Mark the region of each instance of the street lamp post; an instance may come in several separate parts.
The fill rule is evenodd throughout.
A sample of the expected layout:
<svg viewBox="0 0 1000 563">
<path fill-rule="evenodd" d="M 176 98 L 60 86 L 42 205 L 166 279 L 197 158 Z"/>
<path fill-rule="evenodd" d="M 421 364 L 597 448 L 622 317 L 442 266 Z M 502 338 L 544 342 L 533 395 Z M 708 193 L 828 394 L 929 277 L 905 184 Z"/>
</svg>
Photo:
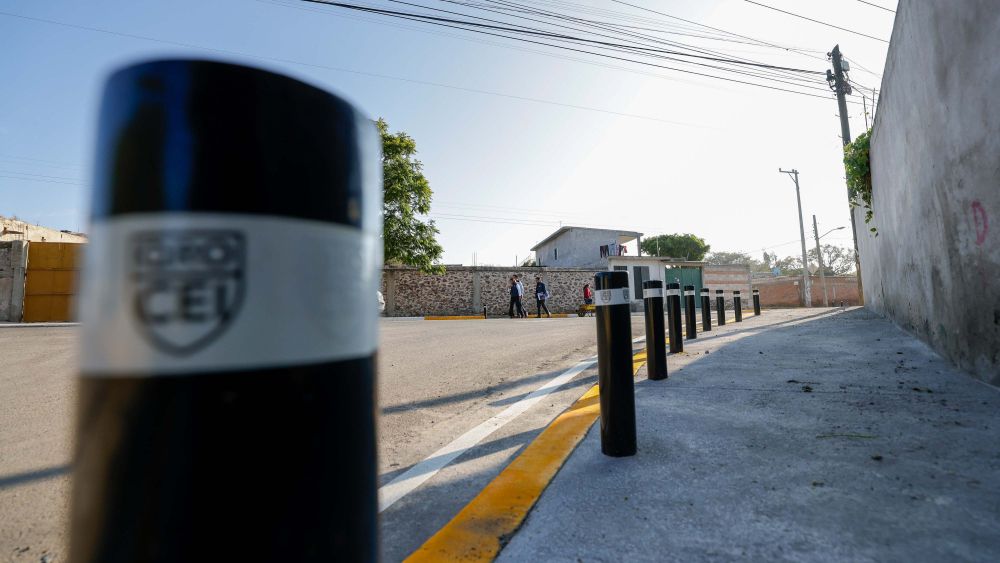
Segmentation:
<svg viewBox="0 0 1000 563">
<path fill-rule="evenodd" d="M 812 215 L 813 220 L 814 234 L 816 245 L 816 249 L 819 265 L 821 282 L 823 289 L 823 301 L 824 307 L 829 307 L 829 305 L 825 275 L 825 271 L 819 239 L 835 231 L 846 228 L 844 226 L 838 227 L 830 230 L 822 235 L 818 234 L 817 224 L 815 215 Z"/>
<path fill-rule="evenodd" d="M 804 300 L 804 304 L 807 308 L 812 306 L 811 291 L 811 282 L 808 270 L 808 266 L 804 228 L 798 178 L 798 171 L 794 169 L 788 171 L 779 168 L 779 172 L 789 174 L 795 184 L 798 207 L 800 229 L 803 273 Z"/>
</svg>

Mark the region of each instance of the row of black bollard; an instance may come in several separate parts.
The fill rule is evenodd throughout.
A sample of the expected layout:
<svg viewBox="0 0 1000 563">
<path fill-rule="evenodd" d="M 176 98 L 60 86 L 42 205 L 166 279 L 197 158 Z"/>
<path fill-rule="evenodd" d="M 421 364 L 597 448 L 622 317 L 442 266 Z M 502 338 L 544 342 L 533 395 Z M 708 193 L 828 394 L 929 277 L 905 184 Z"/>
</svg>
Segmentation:
<svg viewBox="0 0 1000 563">
<path fill-rule="evenodd" d="M 622 271 L 608 271 L 595 274 L 595 315 L 597 323 L 598 357 L 598 369 L 601 421 L 601 450 L 606 456 L 619 457 L 635 455 L 637 449 L 632 354 L 630 296 L 627 273 Z M 681 291 L 679 283 L 667 283 L 665 292 L 663 282 L 658 280 L 643 281 L 643 297 L 645 316 L 647 378 L 654 380 L 668 379 L 667 355 L 664 334 L 664 311 L 666 307 L 667 328 L 671 353 L 681 352 L 683 348 L 681 330 Z M 683 288 L 687 338 L 696 339 L 695 286 L 687 285 Z M 710 295 L 706 287 L 701 292 L 702 318 L 703 330 L 711 330 Z M 716 290 L 716 304 L 719 325 L 725 325 L 724 290 Z M 741 292 L 737 290 L 733 294 L 736 323 L 742 321 Z M 759 296 L 757 290 L 753 290 L 755 314 L 759 314 Z"/>
<path fill-rule="evenodd" d="M 752 292 L 753 307 L 755 316 L 759 316 L 761 313 L 760 308 L 760 304 L 759 289 L 753 289 Z"/>
</svg>

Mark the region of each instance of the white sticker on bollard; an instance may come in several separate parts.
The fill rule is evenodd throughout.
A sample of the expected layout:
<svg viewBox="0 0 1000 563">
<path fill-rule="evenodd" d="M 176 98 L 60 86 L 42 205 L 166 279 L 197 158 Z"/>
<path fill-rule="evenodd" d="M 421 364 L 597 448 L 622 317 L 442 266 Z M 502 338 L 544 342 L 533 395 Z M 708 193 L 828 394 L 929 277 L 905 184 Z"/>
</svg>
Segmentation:
<svg viewBox="0 0 1000 563">
<path fill-rule="evenodd" d="M 643 298 L 650 298 L 663 297 L 663 288 L 651 288 L 649 289 L 643 289 Z"/>
<path fill-rule="evenodd" d="M 595 306 L 606 306 L 628 304 L 630 303 L 628 286 L 623 288 L 620 288 L 595 291 Z"/>
</svg>

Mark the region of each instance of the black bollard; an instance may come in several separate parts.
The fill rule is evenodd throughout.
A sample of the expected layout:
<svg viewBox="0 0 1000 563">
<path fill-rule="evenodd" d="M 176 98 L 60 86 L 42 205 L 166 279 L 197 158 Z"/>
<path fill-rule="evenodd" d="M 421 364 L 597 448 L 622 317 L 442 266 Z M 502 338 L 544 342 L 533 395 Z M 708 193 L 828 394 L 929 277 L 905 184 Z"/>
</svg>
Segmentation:
<svg viewBox="0 0 1000 563">
<path fill-rule="evenodd" d="M 734 316 L 736 322 L 742 322 L 742 314 L 741 291 L 739 290 L 734 290 L 733 294 L 734 310 Z"/>
<path fill-rule="evenodd" d="M 754 312 L 755 316 L 759 316 L 761 313 L 760 304 L 759 289 L 752 289 L 752 296 Z"/>
<path fill-rule="evenodd" d="M 694 290 L 694 285 L 686 285 L 684 288 L 686 336 L 688 340 L 697 338 L 697 323 Z"/>
<path fill-rule="evenodd" d="M 707 288 L 701 288 L 701 303 L 702 325 L 703 332 L 707 331 L 711 331 L 711 311 L 709 289 Z"/>
<path fill-rule="evenodd" d="M 667 283 L 666 304 L 668 311 L 668 327 L 669 349 L 671 353 L 677 353 L 683 351 L 683 343 L 680 300 L 680 285 L 677 283 Z"/>
<path fill-rule="evenodd" d="M 594 292 L 597 328 L 598 366 L 601 417 L 600 421 L 602 454 L 614 457 L 630 456 L 636 454 L 636 432 L 632 354 L 630 301 L 627 271 L 606 271 L 595 274 Z"/>
<path fill-rule="evenodd" d="M 378 559 L 375 371 L 378 330 L 376 299 L 381 267 L 381 182 L 378 136 L 372 121 L 339 97 L 294 79 L 249 67 L 204 61 L 164 60 L 130 66 L 111 75 L 105 87 L 98 128 L 91 230 L 80 301 L 82 326 L 69 560 L 77 562 L 206 561 L 374 561 Z"/>
<path fill-rule="evenodd" d="M 725 307 L 724 290 L 720 290 L 716 290 L 716 306 L 718 321 L 719 326 L 725 326 Z"/>
<path fill-rule="evenodd" d="M 643 281 L 643 291 L 645 310 L 646 345 L 647 351 L 647 368 L 648 378 L 652 380 L 662 380 L 668 377 L 665 339 L 663 282 L 658 280 Z"/>
</svg>

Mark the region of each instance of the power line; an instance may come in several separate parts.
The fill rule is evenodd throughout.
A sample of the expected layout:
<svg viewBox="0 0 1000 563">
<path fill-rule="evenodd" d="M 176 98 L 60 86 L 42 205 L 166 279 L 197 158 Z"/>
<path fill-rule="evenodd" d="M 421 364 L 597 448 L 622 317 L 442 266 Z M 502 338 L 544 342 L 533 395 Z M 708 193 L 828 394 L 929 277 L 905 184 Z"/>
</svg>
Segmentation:
<svg viewBox="0 0 1000 563">
<path fill-rule="evenodd" d="M 18 180 L 38 182 L 46 183 L 67 185 L 82 186 L 82 184 L 75 182 L 69 182 L 50 179 L 40 178 L 35 178 L 15 176 L 10 175 L 0 174 L 0 178 L 14 179 Z"/>
<path fill-rule="evenodd" d="M 792 52 L 805 56 L 820 60 L 827 60 L 821 57 L 807 54 L 805 49 L 798 49 L 779 45 L 754 38 L 738 34 L 682 18 L 663 12 L 658 11 L 628 3 L 621 0 L 611 0 L 614 2 L 674 19 L 694 24 L 709 29 L 721 32 L 725 34 L 757 42 L 759 44 Z M 823 52 L 821 51 L 812 51 L 815 52 Z"/>
<path fill-rule="evenodd" d="M 822 25 L 844 31 L 888 44 L 889 41 L 849 29 L 794 13 L 756 2 L 752 0 L 743 0 L 746 2 L 769 9 Z"/>
<path fill-rule="evenodd" d="M 694 123 L 676 121 L 656 117 L 623 112 L 530 97 L 422 80 L 405 78 L 383 74 L 305 62 L 289 59 L 251 54 L 243 52 L 179 42 L 57 21 L 0 11 L 0 15 L 112 35 L 133 39 L 148 41 L 265 61 L 296 65 L 377 78 L 451 89 L 455 90 L 575 109 L 589 111 L 681 126 L 706 129 L 716 129 L 716 128 Z"/>
<path fill-rule="evenodd" d="M 505 35 L 479 29 L 467 29 L 467 31 L 511 39 L 582 53 L 659 68 L 710 78 L 802 95 L 824 99 L 830 99 L 829 95 L 823 95 L 736 79 L 664 65 L 580 49 L 572 47 Z M 378 13 L 398 18 L 424 22 L 429 24 L 460 29 L 465 28 L 441 20 L 446 19 L 427 16 L 415 15 L 403 12 L 397 12 L 390 10 L 385 10 L 350 4 L 327 2 L 319 0 L 302 0 L 308 2 L 373 13 Z M 695 64 L 688 61 L 687 64 Z M 795 85 L 801 87 L 805 86 Z"/>
<path fill-rule="evenodd" d="M 860 3 L 884 10 L 891 13 L 895 13 L 895 11 L 876 4 L 862 0 L 858 0 Z"/>
</svg>

